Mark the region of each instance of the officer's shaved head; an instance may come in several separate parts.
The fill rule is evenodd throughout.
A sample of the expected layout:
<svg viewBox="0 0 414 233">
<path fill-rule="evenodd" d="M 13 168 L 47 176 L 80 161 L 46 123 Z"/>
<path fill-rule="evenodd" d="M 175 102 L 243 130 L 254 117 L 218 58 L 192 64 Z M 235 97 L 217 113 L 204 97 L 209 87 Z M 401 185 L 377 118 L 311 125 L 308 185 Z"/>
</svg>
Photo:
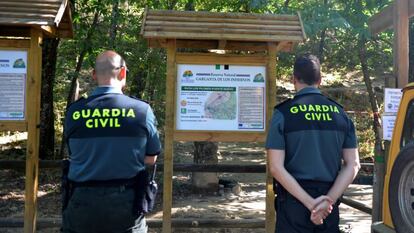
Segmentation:
<svg viewBox="0 0 414 233">
<path fill-rule="evenodd" d="M 317 84 L 321 81 L 320 64 L 319 59 L 315 56 L 310 54 L 306 54 L 297 58 L 294 65 L 294 73 L 293 73 L 296 79 L 302 83 L 306 83 L 308 85 L 312 85 Z"/>
<path fill-rule="evenodd" d="M 105 51 L 98 55 L 97 59 L 96 57 L 95 70 L 96 76 L 99 78 L 116 78 L 120 71 L 120 68 L 126 66 L 125 60 L 117 53 L 113 51 Z"/>
</svg>

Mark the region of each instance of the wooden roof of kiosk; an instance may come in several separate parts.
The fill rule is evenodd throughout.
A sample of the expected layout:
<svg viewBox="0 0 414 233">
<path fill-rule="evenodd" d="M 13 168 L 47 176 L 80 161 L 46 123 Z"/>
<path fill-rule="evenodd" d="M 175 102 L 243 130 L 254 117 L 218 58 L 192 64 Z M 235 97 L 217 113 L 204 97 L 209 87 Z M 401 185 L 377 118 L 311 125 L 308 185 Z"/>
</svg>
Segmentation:
<svg viewBox="0 0 414 233">
<path fill-rule="evenodd" d="M 72 20 L 68 0 L 0 0 L 0 36 L 13 36 L 30 37 L 30 27 L 37 27 L 41 28 L 44 34 L 49 37 L 72 38 L 73 36 Z"/>
<path fill-rule="evenodd" d="M 265 116 L 266 122 L 270 121 L 273 107 L 276 101 L 276 70 L 277 52 L 281 50 L 290 50 L 293 44 L 303 41 L 306 37 L 300 15 L 284 15 L 237 13 L 223 13 L 184 11 L 145 10 L 141 30 L 141 35 L 148 40 L 148 46 L 167 48 L 167 62 L 165 114 L 164 162 L 163 185 L 163 218 L 162 233 L 172 233 L 172 203 L 173 141 L 238 141 L 251 142 L 264 141 L 266 132 L 257 132 L 213 131 L 181 131 L 174 128 L 175 124 L 177 64 L 226 64 L 266 66 L 266 112 Z M 273 205 L 274 196 L 271 176 L 267 171 L 266 186 L 266 218 L 265 225 L 267 233 L 274 232 L 275 216 Z M 207 53 L 196 53 L 197 49 L 248 51 L 258 51 L 266 53 L 249 54 L 215 53 L 211 51 Z M 177 48 L 194 48 L 196 51 L 177 52 Z M 218 224 L 217 219 L 210 224 Z"/>
<path fill-rule="evenodd" d="M 306 37 L 300 15 L 285 15 L 263 14 L 241 13 L 228 13 L 206 12 L 184 11 L 150 10 L 146 10 L 144 14 L 143 25 L 141 29 L 141 33 L 143 37 L 148 39 L 150 47 L 166 47 L 166 39 L 176 39 L 177 47 L 186 48 L 222 49 L 227 50 L 246 50 L 259 51 L 267 49 L 267 42 L 285 42 L 282 49 L 290 49 L 293 43 L 302 42 Z"/>
</svg>

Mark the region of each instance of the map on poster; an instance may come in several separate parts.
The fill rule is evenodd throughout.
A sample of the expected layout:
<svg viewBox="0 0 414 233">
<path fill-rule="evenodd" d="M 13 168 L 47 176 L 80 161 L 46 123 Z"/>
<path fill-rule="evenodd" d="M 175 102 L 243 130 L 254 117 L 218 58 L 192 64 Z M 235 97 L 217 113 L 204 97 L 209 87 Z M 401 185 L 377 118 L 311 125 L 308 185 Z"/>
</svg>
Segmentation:
<svg viewBox="0 0 414 233">
<path fill-rule="evenodd" d="M 218 65 L 200 65 L 178 64 L 177 67 L 176 130 L 183 130 L 236 131 L 265 131 L 266 104 L 265 100 L 266 94 L 266 66 Z"/>
<path fill-rule="evenodd" d="M 0 50 L 0 120 L 25 120 L 25 104 L 26 86 L 27 64 L 27 51 Z"/>
</svg>

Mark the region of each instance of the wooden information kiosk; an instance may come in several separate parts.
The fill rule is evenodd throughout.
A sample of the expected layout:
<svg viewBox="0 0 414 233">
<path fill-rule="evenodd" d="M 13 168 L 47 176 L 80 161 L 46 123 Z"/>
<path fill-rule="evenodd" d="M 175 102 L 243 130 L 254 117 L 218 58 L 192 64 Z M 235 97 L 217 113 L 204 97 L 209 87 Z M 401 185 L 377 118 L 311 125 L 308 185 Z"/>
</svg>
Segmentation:
<svg viewBox="0 0 414 233">
<path fill-rule="evenodd" d="M 23 0 L 15 1 L 0 1 L 1 14 L 0 19 L 0 131 L 28 131 L 26 166 L 25 195 L 24 233 L 31 233 L 36 231 L 36 213 L 38 182 L 39 133 L 42 57 L 42 50 L 41 45 L 43 37 L 54 37 L 69 38 L 73 36 L 71 14 L 68 0 L 33 0 L 29 1 Z"/>
<path fill-rule="evenodd" d="M 163 233 L 172 233 L 172 222 L 171 215 L 172 203 L 173 141 L 257 142 L 264 142 L 270 120 L 276 101 L 276 73 L 277 51 L 290 50 L 294 43 L 303 42 L 305 35 L 300 15 L 284 15 L 174 11 L 146 10 L 143 21 L 141 35 L 148 40 L 149 47 L 161 47 L 167 49 L 166 105 L 165 126 L 163 208 Z M 267 171 L 266 190 L 266 232 L 274 232 L 275 218 L 273 204 L 274 196 L 271 175 Z M 205 50 L 205 53 L 193 52 L 177 52 L 177 49 Z M 216 53 L 211 50 L 227 51 L 223 53 Z"/>
</svg>

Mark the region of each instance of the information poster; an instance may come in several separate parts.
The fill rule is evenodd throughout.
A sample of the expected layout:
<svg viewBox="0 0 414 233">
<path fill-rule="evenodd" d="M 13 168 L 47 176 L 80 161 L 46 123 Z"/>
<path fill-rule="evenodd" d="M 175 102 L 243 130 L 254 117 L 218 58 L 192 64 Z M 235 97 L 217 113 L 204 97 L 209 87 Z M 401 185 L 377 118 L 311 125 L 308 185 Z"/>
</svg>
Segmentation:
<svg viewBox="0 0 414 233">
<path fill-rule="evenodd" d="M 385 88 L 384 93 L 384 111 L 387 113 L 397 113 L 401 98 L 402 98 L 402 93 L 401 89 L 393 88 Z"/>
<path fill-rule="evenodd" d="M 392 137 L 393 130 L 395 125 L 396 117 L 395 115 L 384 115 L 382 116 L 383 124 L 383 140 L 387 140 L 391 141 Z"/>
<path fill-rule="evenodd" d="M 0 120 L 24 120 L 25 114 L 25 98 L 27 67 L 27 51 L 0 50 Z"/>
<path fill-rule="evenodd" d="M 265 107 L 266 87 L 266 66 L 217 65 L 197 65 L 179 64 L 177 67 L 177 89 L 176 130 L 199 130 L 222 131 L 265 131 Z"/>
</svg>

